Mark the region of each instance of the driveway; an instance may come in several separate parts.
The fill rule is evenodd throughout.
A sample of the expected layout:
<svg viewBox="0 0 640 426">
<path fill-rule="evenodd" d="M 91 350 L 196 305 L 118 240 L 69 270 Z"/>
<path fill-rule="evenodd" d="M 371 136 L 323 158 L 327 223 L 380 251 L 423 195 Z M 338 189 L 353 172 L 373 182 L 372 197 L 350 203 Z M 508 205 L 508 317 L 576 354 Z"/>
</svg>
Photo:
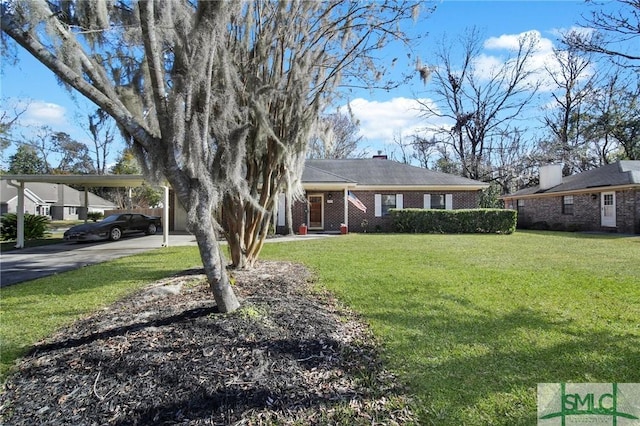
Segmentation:
<svg viewBox="0 0 640 426">
<path fill-rule="evenodd" d="M 147 236 L 129 236 L 114 242 L 74 243 L 63 243 L 18 250 L 0 253 L 0 288 L 22 282 L 75 269 L 94 264 L 155 249 L 162 247 L 163 238 L 161 234 Z M 187 234 L 170 234 L 169 239 L 169 246 L 196 245 L 195 236 Z M 304 240 L 325 237 L 330 235 L 314 234 L 302 236 L 281 237 L 266 240 L 269 242 L 279 242 L 295 240 Z"/>
<path fill-rule="evenodd" d="M 85 266 L 139 253 L 162 247 L 163 238 L 161 234 L 147 236 L 129 236 L 115 242 L 69 243 L 62 243 L 0 253 L 0 287 L 4 287 L 9 285 L 79 268 Z M 169 242 L 170 246 L 191 245 L 196 245 L 195 238 L 191 235 L 170 235 Z"/>
</svg>

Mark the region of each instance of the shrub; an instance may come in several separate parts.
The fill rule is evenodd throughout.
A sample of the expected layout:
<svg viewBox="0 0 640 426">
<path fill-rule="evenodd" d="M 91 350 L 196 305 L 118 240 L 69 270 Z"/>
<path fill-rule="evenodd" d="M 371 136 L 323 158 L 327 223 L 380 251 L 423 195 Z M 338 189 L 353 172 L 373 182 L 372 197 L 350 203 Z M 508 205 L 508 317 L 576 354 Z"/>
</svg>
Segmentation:
<svg viewBox="0 0 640 426">
<path fill-rule="evenodd" d="M 87 214 L 87 219 L 92 221 L 95 222 L 103 218 L 104 216 L 105 215 L 101 212 L 90 212 L 88 213 Z"/>
<path fill-rule="evenodd" d="M 401 210 L 391 210 L 393 226 L 396 232 L 413 233 L 500 233 L 509 234 L 515 231 L 517 219 L 517 212 L 513 210 L 495 209 L 473 209 L 451 210 L 427 209 L 403 209 Z"/>
<path fill-rule="evenodd" d="M 25 240 L 38 239 L 43 238 L 48 232 L 48 225 L 49 219 L 45 216 L 28 214 L 24 214 L 24 236 Z M 1 226 L 0 237 L 4 240 L 17 240 L 17 214 L 13 213 L 7 213 L 0 220 Z"/>
</svg>

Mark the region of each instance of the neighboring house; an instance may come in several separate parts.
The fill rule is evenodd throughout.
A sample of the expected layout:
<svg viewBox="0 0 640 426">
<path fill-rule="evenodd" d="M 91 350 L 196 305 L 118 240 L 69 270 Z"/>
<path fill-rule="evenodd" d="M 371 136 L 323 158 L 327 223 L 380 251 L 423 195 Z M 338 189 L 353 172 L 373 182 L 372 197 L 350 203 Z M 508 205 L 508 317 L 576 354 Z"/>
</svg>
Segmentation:
<svg viewBox="0 0 640 426">
<path fill-rule="evenodd" d="M 505 207 L 518 210 L 518 226 L 523 227 L 534 227 L 562 230 L 604 231 L 624 233 L 640 233 L 640 161 L 621 161 L 567 177 L 562 177 L 562 165 L 551 165 L 540 168 L 540 186 L 524 189 L 510 195 L 504 196 Z"/>
<path fill-rule="evenodd" d="M 69 220 L 84 219 L 83 209 L 85 192 L 76 190 L 64 184 L 37 182 L 26 182 L 25 187 L 25 213 L 38 214 L 48 216 L 56 220 Z M 17 209 L 17 187 L 8 184 L 8 180 L 0 180 L 0 213 L 15 213 Z M 115 204 L 87 191 L 88 212 L 103 212 L 107 210 L 116 208 Z"/>
<path fill-rule="evenodd" d="M 388 159 L 384 156 L 377 156 L 371 159 L 306 160 L 302 180 L 306 201 L 294 203 L 292 210 L 293 229 L 298 232 L 300 225 L 305 224 L 309 231 L 340 231 L 343 224 L 353 231 L 391 231 L 390 209 L 413 208 L 460 209 L 469 208 L 477 208 L 481 190 L 489 187 L 486 183 L 396 162 Z M 279 202 L 276 227 L 277 232 L 285 232 L 285 198 L 281 196 Z"/>
<path fill-rule="evenodd" d="M 7 185 L 6 181 L 0 179 L 0 214 L 13 213 L 17 211 L 18 198 L 17 193 L 17 188 Z M 48 203 L 28 188 L 25 188 L 25 192 L 24 209 L 26 213 L 48 215 Z"/>
</svg>

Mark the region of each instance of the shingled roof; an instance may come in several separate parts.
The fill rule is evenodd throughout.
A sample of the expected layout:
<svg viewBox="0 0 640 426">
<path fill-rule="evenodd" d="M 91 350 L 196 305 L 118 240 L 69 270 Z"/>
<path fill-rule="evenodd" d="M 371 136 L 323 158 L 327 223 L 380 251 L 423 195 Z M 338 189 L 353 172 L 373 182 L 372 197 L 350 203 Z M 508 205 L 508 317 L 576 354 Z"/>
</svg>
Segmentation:
<svg viewBox="0 0 640 426">
<path fill-rule="evenodd" d="M 508 196 L 509 198 L 523 196 L 530 196 L 542 194 L 551 194 L 581 191 L 600 188 L 628 186 L 640 186 L 640 160 L 623 160 L 594 169 L 570 176 L 563 177 L 561 184 L 545 190 L 541 190 L 539 186 L 524 189 L 516 192 Z"/>
<path fill-rule="evenodd" d="M 390 160 L 380 159 L 317 159 L 306 161 L 302 177 L 302 184 L 319 183 L 350 183 L 359 186 L 382 186 L 451 187 L 464 187 L 460 189 L 480 189 L 488 186 L 488 184 L 478 181 L 409 165 Z"/>
<path fill-rule="evenodd" d="M 58 185 L 63 185 L 40 182 L 25 182 L 25 189 L 37 196 L 42 204 L 53 204 L 59 201 Z M 64 206 L 80 206 L 84 205 L 84 193 L 75 189 L 63 184 L 64 198 Z M 7 184 L 7 180 L 0 180 L 0 202 L 7 202 L 18 195 L 17 188 Z M 117 205 L 89 191 L 88 196 L 89 207 L 102 207 L 113 208 Z"/>
</svg>

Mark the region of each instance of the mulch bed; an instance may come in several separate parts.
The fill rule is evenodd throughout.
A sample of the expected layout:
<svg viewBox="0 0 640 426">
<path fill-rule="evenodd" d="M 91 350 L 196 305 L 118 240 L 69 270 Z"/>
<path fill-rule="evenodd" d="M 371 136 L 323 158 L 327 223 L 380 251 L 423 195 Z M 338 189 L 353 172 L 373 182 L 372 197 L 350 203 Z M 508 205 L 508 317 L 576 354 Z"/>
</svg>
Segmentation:
<svg viewBox="0 0 640 426">
<path fill-rule="evenodd" d="M 383 369 L 373 338 L 367 328 L 351 313 L 326 294 L 313 291 L 309 282 L 310 275 L 301 265 L 282 262 L 261 262 L 252 270 L 231 272 L 243 307 L 231 314 L 219 314 L 201 270 L 188 271 L 155 283 L 144 290 L 68 327 L 36 345 L 5 384 L 0 400 L 0 423 L 8 425 L 56 424 L 85 425 L 182 424 L 186 425 L 345 424 L 404 424 L 417 422 L 408 407 L 408 400 L 389 373 Z"/>
</svg>

